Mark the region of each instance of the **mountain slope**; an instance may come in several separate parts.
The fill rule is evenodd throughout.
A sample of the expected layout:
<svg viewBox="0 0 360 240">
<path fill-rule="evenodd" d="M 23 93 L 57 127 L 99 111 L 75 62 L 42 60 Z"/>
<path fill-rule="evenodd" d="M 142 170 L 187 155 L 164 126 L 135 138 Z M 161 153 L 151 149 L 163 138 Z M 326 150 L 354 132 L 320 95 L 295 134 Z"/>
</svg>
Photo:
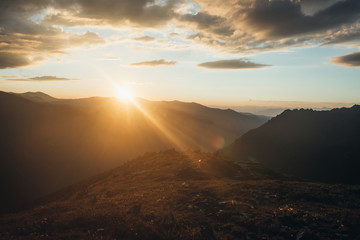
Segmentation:
<svg viewBox="0 0 360 240">
<path fill-rule="evenodd" d="M 344 108 L 328 111 L 296 110 L 288 110 L 279 115 L 260 127 L 250 131 L 241 137 L 232 144 L 220 151 L 220 154 L 238 160 L 249 160 L 259 162 L 276 171 L 291 174 L 311 180 L 333 183 L 345 183 L 360 184 L 360 138 L 360 106 L 355 105 L 351 108 Z"/>
<path fill-rule="evenodd" d="M 207 239 L 275 239 L 279 240 L 292 239 L 357 239 L 359 222 L 360 204 L 359 187 L 300 182 L 275 174 L 258 164 L 249 162 L 232 162 L 210 153 L 192 152 L 179 152 L 170 150 L 157 153 L 148 153 L 124 164 L 123 166 L 62 190 L 43 199 L 27 210 L 0 216 L 0 239 L 76 239 Z"/>
<path fill-rule="evenodd" d="M 140 110 L 131 104 L 108 98 L 96 98 L 73 100 L 64 100 L 52 98 L 41 93 L 26 94 L 26 98 L 37 99 L 31 101 L 22 96 L 0 92 L 0 153 L 1 157 L 0 168 L 0 191 L 4 197 L 0 201 L 0 212 L 5 211 L 20 204 L 90 176 L 112 168 L 132 158 L 149 151 L 157 151 L 168 148 L 213 150 L 233 140 L 252 127 L 258 126 L 267 120 L 253 115 L 249 116 L 234 112 L 207 108 L 197 104 L 174 102 L 162 102 L 138 101 Z"/>
<path fill-rule="evenodd" d="M 54 102 L 59 100 L 51 96 L 41 92 L 26 92 L 24 93 L 12 93 L 27 99 L 36 102 Z"/>
<path fill-rule="evenodd" d="M 196 103 L 188 103 L 177 101 L 150 101 L 143 99 L 137 99 L 135 105 L 111 98 L 107 98 L 95 97 L 79 99 L 57 99 L 40 92 L 29 92 L 18 95 L 35 102 L 41 101 L 57 105 L 63 105 L 70 106 L 85 112 L 92 114 L 96 117 L 110 118 L 118 118 L 115 120 L 131 115 L 138 114 L 140 108 L 153 119 L 152 121 L 158 122 L 175 135 L 183 141 L 188 142 L 189 146 L 185 146 L 185 148 L 195 148 L 194 144 L 198 145 L 196 148 L 204 150 L 216 150 L 231 143 L 237 138 L 248 131 L 261 125 L 270 119 L 269 117 L 237 112 L 229 109 L 225 110 L 207 107 Z"/>
</svg>

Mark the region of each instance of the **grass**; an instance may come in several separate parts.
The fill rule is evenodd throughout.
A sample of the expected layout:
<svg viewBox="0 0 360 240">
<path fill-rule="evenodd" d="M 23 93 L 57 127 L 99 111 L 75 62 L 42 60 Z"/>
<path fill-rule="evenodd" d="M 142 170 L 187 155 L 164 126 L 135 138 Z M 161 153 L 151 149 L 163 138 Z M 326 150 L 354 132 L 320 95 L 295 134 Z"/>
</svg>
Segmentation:
<svg viewBox="0 0 360 240">
<path fill-rule="evenodd" d="M 159 153 L 149 153 L 125 164 L 121 167 L 88 180 L 47 197 L 28 209 L 0 217 L 0 239 L 274 239 L 282 240 L 293 239 L 360 239 L 358 228 L 360 224 L 360 186 L 331 185 L 327 184 L 303 182 L 275 174 L 254 163 L 237 163 L 229 162 L 210 153 L 193 152 L 181 153 L 174 151 L 164 151 Z"/>
</svg>

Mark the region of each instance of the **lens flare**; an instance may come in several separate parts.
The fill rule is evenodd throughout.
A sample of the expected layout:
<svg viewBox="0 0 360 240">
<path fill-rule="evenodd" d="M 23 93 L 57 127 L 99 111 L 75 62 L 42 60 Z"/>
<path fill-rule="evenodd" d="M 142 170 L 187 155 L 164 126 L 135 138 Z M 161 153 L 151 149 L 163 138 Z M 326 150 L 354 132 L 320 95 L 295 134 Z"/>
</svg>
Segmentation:
<svg viewBox="0 0 360 240">
<path fill-rule="evenodd" d="M 221 136 L 219 135 L 215 135 L 211 138 L 210 143 L 212 147 L 212 148 L 216 150 L 221 148 L 223 147 L 225 143 L 225 139 Z"/>
</svg>

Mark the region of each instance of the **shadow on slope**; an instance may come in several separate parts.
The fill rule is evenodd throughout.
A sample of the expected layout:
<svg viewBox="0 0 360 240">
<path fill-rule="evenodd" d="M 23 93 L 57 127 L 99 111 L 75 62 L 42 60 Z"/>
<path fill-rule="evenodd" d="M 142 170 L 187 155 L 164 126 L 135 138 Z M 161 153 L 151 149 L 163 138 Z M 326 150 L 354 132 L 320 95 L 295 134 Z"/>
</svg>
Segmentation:
<svg viewBox="0 0 360 240">
<path fill-rule="evenodd" d="M 294 110 L 288 110 L 279 115 L 260 127 L 252 130 L 245 134 L 229 146 L 219 151 L 220 155 L 226 156 L 236 160 L 254 161 L 259 162 L 272 169 L 283 173 L 295 175 L 309 180 L 333 183 L 337 183 L 360 184 L 360 177 L 359 173 L 360 169 L 360 123 L 360 106 L 355 105 L 351 108 L 347 108 L 335 109 L 330 111 Z"/>
</svg>

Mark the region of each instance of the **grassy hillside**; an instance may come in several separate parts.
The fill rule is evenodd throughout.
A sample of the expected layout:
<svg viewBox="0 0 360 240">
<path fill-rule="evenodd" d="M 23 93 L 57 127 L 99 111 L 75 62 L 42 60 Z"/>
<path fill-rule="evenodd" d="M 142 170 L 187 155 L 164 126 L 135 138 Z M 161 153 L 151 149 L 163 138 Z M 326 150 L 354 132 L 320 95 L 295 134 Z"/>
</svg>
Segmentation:
<svg viewBox="0 0 360 240">
<path fill-rule="evenodd" d="M 316 183 L 300 182 L 287 177 L 275 174 L 258 164 L 246 162 L 230 162 L 211 153 L 189 152 L 182 153 L 170 150 L 157 153 L 148 153 L 115 169 L 63 190 L 45 198 L 26 210 L 0 217 L 0 239 L 7 239 L 145 239 L 285 239 L 356 239 L 360 237 L 358 232 L 360 208 L 360 186 L 331 185 Z"/>
</svg>

